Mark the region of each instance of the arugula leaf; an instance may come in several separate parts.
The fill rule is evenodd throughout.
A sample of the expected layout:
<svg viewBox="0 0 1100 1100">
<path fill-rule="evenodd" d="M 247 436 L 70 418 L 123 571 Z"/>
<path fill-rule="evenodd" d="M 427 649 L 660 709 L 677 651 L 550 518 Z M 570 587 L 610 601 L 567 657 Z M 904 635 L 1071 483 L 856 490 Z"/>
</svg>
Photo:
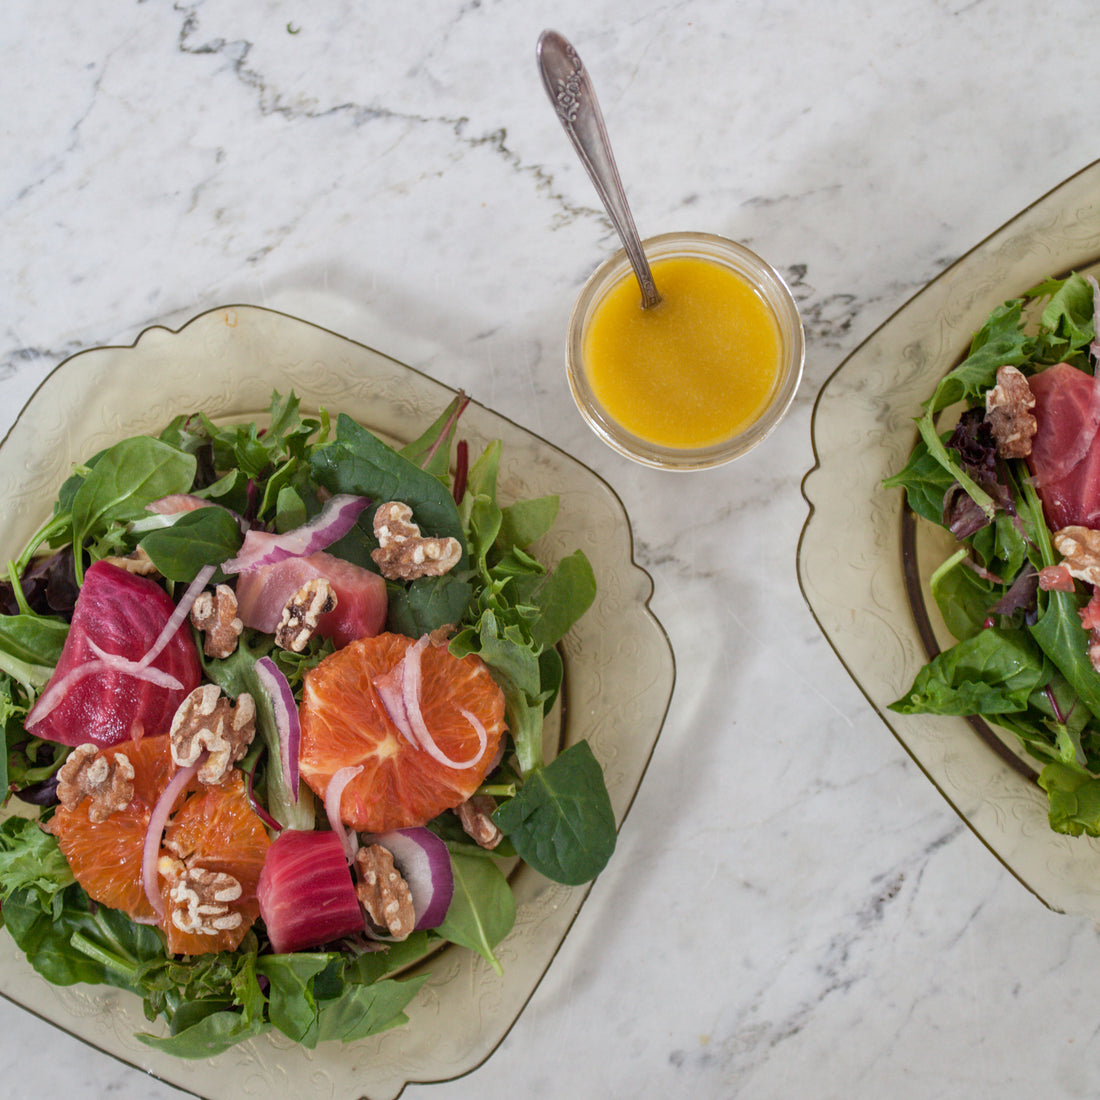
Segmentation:
<svg viewBox="0 0 1100 1100">
<path fill-rule="evenodd" d="M 574 886 L 589 881 L 603 869 L 613 852 L 616 841 L 615 819 L 601 769 L 586 740 L 571 746 L 549 763 L 529 775 L 517 795 L 499 807 L 492 819 L 511 841 L 520 857 L 536 870 L 555 881 Z"/>
<path fill-rule="evenodd" d="M 942 525 L 944 497 L 955 481 L 954 474 L 936 457 L 931 454 L 922 437 L 918 438 L 905 467 L 897 473 L 885 479 L 882 484 L 885 489 L 900 487 L 905 488 L 908 505 L 915 514 L 936 525 Z M 947 439 L 943 436 L 941 442 Z"/>
</svg>

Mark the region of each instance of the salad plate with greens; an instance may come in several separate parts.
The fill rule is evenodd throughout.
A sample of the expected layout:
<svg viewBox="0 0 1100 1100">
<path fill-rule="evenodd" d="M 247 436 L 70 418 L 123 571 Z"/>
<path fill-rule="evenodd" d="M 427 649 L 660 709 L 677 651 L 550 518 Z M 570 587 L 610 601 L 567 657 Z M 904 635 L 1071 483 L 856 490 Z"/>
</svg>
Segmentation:
<svg viewBox="0 0 1100 1100">
<path fill-rule="evenodd" d="M 104 1050 L 202 1096 L 245 1096 L 306 1083 L 334 1096 L 395 1097 L 407 1082 L 453 1078 L 480 1064 L 507 1032 L 551 961 L 595 878 L 606 865 L 662 724 L 674 680 L 670 649 L 647 604 L 652 584 L 632 560 L 629 524 L 616 497 L 591 471 L 514 424 L 393 360 L 306 323 L 256 307 L 229 307 L 201 315 L 178 331 L 148 329 L 132 347 L 86 351 L 58 367 L 35 394 L 0 447 L 0 540 L 7 576 L 0 588 L 0 698 L 5 732 L 0 849 L 0 992 Z"/>
<path fill-rule="evenodd" d="M 810 511 L 799 545 L 799 580 L 816 620 L 856 683 L 913 759 L 978 836 L 1021 882 L 1055 910 L 1100 917 L 1100 849 L 1095 808 L 1100 681 L 1090 605 L 1094 584 L 1083 567 L 1100 511 L 1093 511 L 1091 453 L 1099 410 L 1096 277 L 1100 256 L 1100 213 L 1094 201 L 1100 167 L 1092 165 L 1028 208 L 922 290 L 835 371 L 817 398 L 813 424 L 816 464 L 802 483 Z"/>
</svg>

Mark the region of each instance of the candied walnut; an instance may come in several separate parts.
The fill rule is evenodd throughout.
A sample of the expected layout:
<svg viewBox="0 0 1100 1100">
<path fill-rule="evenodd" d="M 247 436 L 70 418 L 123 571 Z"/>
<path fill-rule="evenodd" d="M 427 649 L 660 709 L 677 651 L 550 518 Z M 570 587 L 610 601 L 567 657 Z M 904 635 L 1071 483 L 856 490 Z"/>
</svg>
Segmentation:
<svg viewBox="0 0 1100 1100">
<path fill-rule="evenodd" d="M 1053 535 L 1053 545 L 1063 557 L 1063 564 L 1071 576 L 1094 585 L 1100 585 L 1100 532 L 1080 526 L 1070 526 L 1060 530 Z"/>
<path fill-rule="evenodd" d="M 235 651 L 244 625 L 237 615 L 237 600 L 233 589 L 225 584 L 218 584 L 212 592 L 204 591 L 196 598 L 190 613 L 191 622 L 204 636 L 204 654 L 214 658 L 226 658 Z"/>
<path fill-rule="evenodd" d="M 255 705 L 251 695 L 242 692 L 234 703 L 214 684 L 206 683 L 193 690 L 181 703 L 175 712 L 169 733 L 172 758 L 181 768 L 194 764 L 204 750 L 210 754 L 197 771 L 199 780 L 206 785 L 215 786 L 223 782 L 234 763 L 243 757 L 255 734 Z"/>
<path fill-rule="evenodd" d="M 87 743 L 76 747 L 58 772 L 57 797 L 62 805 L 71 810 L 87 798 L 89 802 L 88 817 L 94 823 L 104 822 L 113 812 L 123 810 L 134 797 L 134 767 L 126 754 L 119 752 L 110 757 L 99 752 L 95 744 Z"/>
<path fill-rule="evenodd" d="M 337 604 L 337 597 L 331 584 L 325 578 L 310 578 L 288 601 L 284 608 L 274 636 L 277 645 L 292 652 L 301 652 L 313 635 L 322 616 L 334 610 Z"/>
<path fill-rule="evenodd" d="M 1033 437 L 1037 430 L 1037 422 L 1031 410 L 1035 407 L 1035 399 L 1026 377 L 1015 366 L 1003 365 L 997 369 L 996 385 L 986 393 L 986 420 L 990 426 L 997 444 L 997 453 L 1004 458 L 1021 458 L 1031 454 Z"/>
<path fill-rule="evenodd" d="M 186 933 L 212 935 L 239 927 L 243 918 L 241 912 L 232 910 L 231 903 L 239 900 L 243 892 L 240 882 L 228 873 L 182 864 L 167 856 L 158 861 L 158 871 L 171 882 L 168 895 L 170 906 L 170 918 L 175 927 Z"/>
<path fill-rule="evenodd" d="M 124 556 L 110 556 L 104 559 L 108 562 L 132 574 L 146 576 L 157 574 L 158 570 L 150 557 L 141 547 L 137 547 L 131 554 Z"/>
<path fill-rule="evenodd" d="M 370 554 L 385 578 L 392 579 L 413 579 L 425 576 L 439 576 L 451 570 L 461 558 L 462 547 L 454 537 L 437 538 L 422 536 L 419 526 L 412 522 L 412 509 L 407 505 L 396 500 L 381 505 L 376 511 L 372 525 L 380 546 Z"/>
<path fill-rule="evenodd" d="M 355 861 L 359 876 L 355 891 L 361 903 L 374 924 L 388 932 L 394 939 L 403 940 L 414 930 L 415 918 L 410 890 L 405 880 L 394 866 L 392 854 L 381 845 L 374 844 L 357 850 Z"/>
<path fill-rule="evenodd" d="M 501 831 L 492 820 L 491 816 L 496 808 L 496 802 L 492 797 L 484 795 L 475 795 L 455 808 L 456 812 L 463 829 L 480 847 L 491 850 L 498 846 L 503 836 Z"/>
</svg>

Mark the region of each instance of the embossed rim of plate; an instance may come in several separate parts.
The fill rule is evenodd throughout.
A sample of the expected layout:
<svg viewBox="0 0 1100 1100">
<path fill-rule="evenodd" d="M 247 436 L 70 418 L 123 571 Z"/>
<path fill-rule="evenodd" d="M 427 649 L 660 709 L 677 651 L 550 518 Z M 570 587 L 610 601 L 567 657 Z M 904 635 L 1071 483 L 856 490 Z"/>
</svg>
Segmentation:
<svg viewBox="0 0 1100 1100">
<path fill-rule="evenodd" d="M 829 375 L 815 401 L 811 426 L 815 463 L 802 480 L 802 494 L 810 509 L 798 543 L 798 581 L 814 618 L 847 672 L 906 751 L 969 827 L 1017 879 L 1053 910 L 1100 919 L 1100 844 L 1093 839 L 1064 837 L 1048 828 L 1045 794 L 1020 767 L 977 734 L 965 719 L 931 715 L 901 716 L 886 709 L 909 685 L 928 654 L 904 582 L 901 490 L 883 491 L 880 479 L 901 468 L 917 435 L 914 420 L 938 379 L 963 355 L 972 335 L 996 306 L 1059 272 L 1086 269 L 1100 261 L 1100 161 L 1093 162 L 1041 197 L 959 259 L 900 308 Z"/>
<path fill-rule="evenodd" d="M 48 508 L 72 460 L 126 435 L 157 429 L 175 414 L 202 407 L 213 416 L 247 418 L 267 409 L 272 389 L 296 390 L 307 410 L 322 405 L 349 412 L 371 428 L 396 438 L 416 438 L 456 391 L 375 350 L 288 314 L 245 304 L 207 310 L 177 328 L 149 327 L 132 343 L 80 351 L 57 366 L 37 388 L 0 444 L 0 546 L 8 557 L 21 549 Z M 557 887 L 524 867 L 515 879 L 519 912 L 516 929 L 500 948 L 505 974 L 501 980 L 472 952 L 445 949 L 410 1009 L 411 1024 L 349 1045 L 328 1044 L 313 1053 L 278 1035 L 263 1035 L 205 1062 L 182 1061 L 141 1045 L 131 1033 L 147 1028 L 137 997 L 106 987 L 55 988 L 34 973 L 7 935 L 0 934 L 0 994 L 96 1048 L 172 1084 L 210 1098 L 251 1096 L 298 1087 L 312 1094 L 318 1073 L 328 1078 L 333 1097 L 395 1098 L 408 1083 L 454 1080 L 484 1063 L 507 1034 L 542 979 L 591 888 Z M 546 562 L 579 545 L 590 556 L 598 578 L 597 601 L 563 643 L 571 671 L 563 735 L 568 743 L 586 737 L 604 766 L 619 827 L 639 788 L 671 701 L 676 669 L 667 635 L 649 608 L 653 580 L 633 559 L 632 532 L 620 499 L 603 479 L 555 446 L 472 400 L 462 420 L 472 451 L 498 437 L 504 442 L 499 481 L 503 497 L 538 494 L 553 481 L 562 498 L 558 524 L 539 549 Z M 629 645 L 601 643 L 606 626 L 628 624 Z"/>
</svg>

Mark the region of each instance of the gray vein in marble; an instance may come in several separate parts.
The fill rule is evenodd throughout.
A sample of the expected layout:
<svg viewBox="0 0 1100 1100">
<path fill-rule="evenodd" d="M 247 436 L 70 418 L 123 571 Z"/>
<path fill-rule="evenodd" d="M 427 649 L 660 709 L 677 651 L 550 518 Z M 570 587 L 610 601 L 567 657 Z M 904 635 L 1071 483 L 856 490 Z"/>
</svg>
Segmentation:
<svg viewBox="0 0 1100 1100">
<path fill-rule="evenodd" d="M 668 1062 L 679 1069 L 690 1064 L 704 1066 L 719 1063 L 727 1080 L 735 1074 L 742 1082 L 748 1073 L 770 1062 L 774 1050 L 799 1035 L 808 1025 L 825 1001 L 853 989 L 865 976 L 854 969 L 853 950 L 871 931 L 885 922 L 890 911 L 918 889 L 929 859 L 966 830 L 962 823 L 953 823 L 948 829 L 932 839 L 919 855 L 920 865 L 913 880 L 901 866 L 872 877 L 869 883 L 871 889 L 863 903 L 845 915 L 845 926 L 823 944 L 813 970 L 821 977 L 815 995 L 794 1006 L 788 1014 L 780 1018 L 756 1021 L 752 1018 L 764 1013 L 764 1000 L 771 991 L 770 985 L 763 985 L 751 998 L 747 998 L 739 1015 L 742 1022 L 725 1039 L 714 1036 L 699 1050 L 691 1052 L 679 1046 L 668 1053 Z"/>
<path fill-rule="evenodd" d="M 580 219 L 594 218 L 608 231 L 612 227 L 603 209 L 570 202 L 561 191 L 555 189 L 554 173 L 539 163 L 528 163 L 507 144 L 508 132 L 504 126 L 478 135 L 467 134 L 470 118 L 464 115 L 427 115 L 405 112 L 382 105 L 346 101 L 322 109 L 303 102 L 290 102 L 260 70 L 247 64 L 254 45 L 245 39 L 229 40 L 220 37 L 197 42 L 200 30 L 199 11 L 201 4 L 176 7 L 184 17 L 178 36 L 178 49 L 183 55 L 198 56 L 218 55 L 230 61 L 234 72 L 241 83 L 255 92 L 261 114 L 265 116 L 278 115 L 289 121 L 301 118 L 312 119 L 349 114 L 353 126 L 358 127 L 375 120 L 394 121 L 439 126 L 448 131 L 468 150 L 487 149 L 501 158 L 512 170 L 533 180 L 537 192 L 545 195 L 558 210 L 551 227 L 559 228 Z"/>
</svg>

